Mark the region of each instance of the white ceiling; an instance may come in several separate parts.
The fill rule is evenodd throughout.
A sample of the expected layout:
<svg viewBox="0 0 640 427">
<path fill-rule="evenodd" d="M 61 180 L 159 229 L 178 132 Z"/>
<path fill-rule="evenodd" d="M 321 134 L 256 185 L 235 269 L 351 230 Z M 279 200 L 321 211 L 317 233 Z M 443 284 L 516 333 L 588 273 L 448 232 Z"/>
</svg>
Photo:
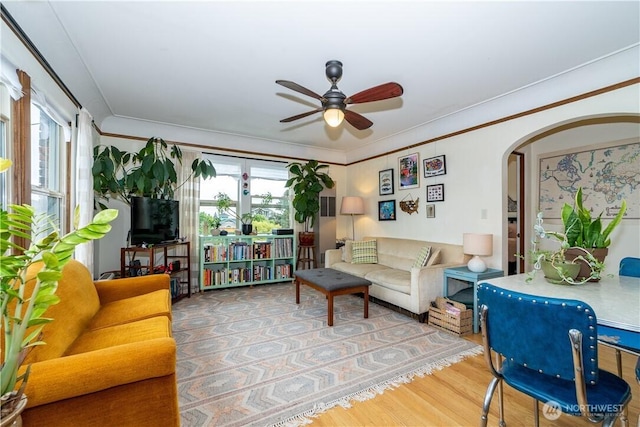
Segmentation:
<svg viewBox="0 0 640 427">
<path fill-rule="evenodd" d="M 88 109 L 103 132 L 148 136 L 168 128 L 159 124 L 177 125 L 186 133 L 199 133 L 199 141 L 220 147 L 248 137 L 265 141 L 261 148 L 266 153 L 327 149 L 342 153 L 359 152 L 361 157 L 381 150 L 380 146 L 406 133 L 477 104 L 516 91 L 638 44 L 640 37 L 640 2 L 574 1 L 542 2 L 304 1 L 50 1 L 2 2 L 82 105 Z M 344 62 L 344 74 L 338 86 L 347 96 L 390 80 L 404 86 L 404 95 L 397 99 L 348 106 L 374 122 L 370 130 L 359 131 L 345 123 L 335 130 L 326 126 L 319 113 L 286 125 L 278 120 L 317 108 L 318 101 L 275 84 L 276 79 L 291 80 L 322 95 L 330 86 L 323 67 L 332 58 Z"/>
</svg>

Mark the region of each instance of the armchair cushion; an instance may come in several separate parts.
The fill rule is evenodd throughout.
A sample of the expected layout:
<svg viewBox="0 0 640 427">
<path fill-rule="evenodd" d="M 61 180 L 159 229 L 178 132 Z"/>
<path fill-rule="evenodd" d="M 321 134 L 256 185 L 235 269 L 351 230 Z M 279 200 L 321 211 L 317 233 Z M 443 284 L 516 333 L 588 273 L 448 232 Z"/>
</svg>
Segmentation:
<svg viewBox="0 0 640 427">
<path fill-rule="evenodd" d="M 155 378 L 172 374 L 175 370 L 176 344 L 172 338 L 166 337 L 140 342 L 135 342 L 53 359 L 31 365 L 31 371 L 25 392 L 28 396 L 28 406 L 32 407 L 65 400 L 150 378 Z"/>
<path fill-rule="evenodd" d="M 115 301 L 105 304 L 92 320 L 88 328 L 92 330 L 145 319 L 160 316 L 165 316 L 171 320 L 171 311 L 170 294 L 166 289 L 154 291 L 149 293 Z"/>
<path fill-rule="evenodd" d="M 98 329 L 86 332 L 75 341 L 66 352 L 65 355 L 70 355 L 88 352 L 116 346 L 160 338 L 171 337 L 171 326 L 167 317 L 159 316 L 137 321 Z"/>
<path fill-rule="evenodd" d="M 98 294 L 100 304 L 104 305 L 114 301 L 121 300 L 153 292 L 159 290 L 168 290 L 170 278 L 165 274 L 158 274 L 154 275 L 150 275 L 110 280 L 94 281 L 95 288 Z"/>
</svg>

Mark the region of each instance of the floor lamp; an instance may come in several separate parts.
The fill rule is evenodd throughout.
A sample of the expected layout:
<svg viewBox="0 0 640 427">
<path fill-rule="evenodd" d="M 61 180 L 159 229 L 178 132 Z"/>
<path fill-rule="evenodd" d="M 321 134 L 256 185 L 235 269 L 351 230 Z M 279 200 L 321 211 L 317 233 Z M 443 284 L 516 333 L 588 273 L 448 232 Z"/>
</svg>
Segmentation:
<svg viewBox="0 0 640 427">
<path fill-rule="evenodd" d="M 364 203 L 362 198 L 357 196 L 345 196 L 342 199 L 340 214 L 346 214 L 351 215 L 352 227 L 352 237 L 355 241 L 355 227 L 354 222 L 353 215 L 359 215 L 364 214 Z"/>
</svg>

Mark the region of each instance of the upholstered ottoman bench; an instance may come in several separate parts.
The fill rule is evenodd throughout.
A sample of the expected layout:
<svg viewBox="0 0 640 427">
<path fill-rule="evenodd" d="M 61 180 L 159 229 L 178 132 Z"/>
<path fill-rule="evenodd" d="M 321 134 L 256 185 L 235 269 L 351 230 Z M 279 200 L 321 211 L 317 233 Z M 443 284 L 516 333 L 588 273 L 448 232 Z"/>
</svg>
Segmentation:
<svg viewBox="0 0 640 427">
<path fill-rule="evenodd" d="M 328 268 L 316 268 L 318 269 L 301 270 L 295 271 L 296 296 L 296 303 L 300 304 L 300 285 L 304 284 L 326 295 L 328 300 L 328 326 L 333 326 L 333 300 L 334 296 L 358 293 L 361 292 L 364 294 L 364 318 L 368 318 L 369 288 L 371 282 L 367 280 L 353 275 Z"/>
</svg>

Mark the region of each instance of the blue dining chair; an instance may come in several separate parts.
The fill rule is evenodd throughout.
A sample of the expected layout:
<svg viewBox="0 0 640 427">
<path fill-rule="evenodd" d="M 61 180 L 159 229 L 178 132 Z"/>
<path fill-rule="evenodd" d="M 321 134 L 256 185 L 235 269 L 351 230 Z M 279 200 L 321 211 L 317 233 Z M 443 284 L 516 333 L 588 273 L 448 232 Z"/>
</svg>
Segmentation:
<svg viewBox="0 0 640 427">
<path fill-rule="evenodd" d="M 622 377 L 622 369 L 621 350 L 633 354 L 640 357 L 640 333 L 631 331 L 623 330 L 613 327 L 600 325 L 598 331 L 598 338 L 600 343 L 606 346 L 612 347 L 616 353 L 616 359 L 618 375 Z M 640 277 L 640 258 L 630 257 L 625 257 L 620 261 L 619 268 L 619 275 L 623 276 Z"/>
<path fill-rule="evenodd" d="M 560 416 L 560 412 L 576 416 L 586 416 L 591 422 L 602 422 L 603 426 L 612 426 L 631 398 L 630 385 L 620 377 L 598 368 L 597 323 L 596 315 L 588 304 L 575 300 L 542 297 L 506 290 L 486 283 L 478 285 L 478 300 L 480 311 L 485 360 L 493 376 L 485 395 L 480 425 L 486 426 L 491 402 L 494 392 L 498 387 L 500 426 L 505 426 L 502 382 L 534 398 L 534 425 L 539 426 L 538 402 L 545 403 L 545 416 Z"/>
<path fill-rule="evenodd" d="M 640 277 L 640 258 L 630 257 L 625 257 L 620 261 L 619 268 L 619 276 L 625 276 Z"/>
</svg>

